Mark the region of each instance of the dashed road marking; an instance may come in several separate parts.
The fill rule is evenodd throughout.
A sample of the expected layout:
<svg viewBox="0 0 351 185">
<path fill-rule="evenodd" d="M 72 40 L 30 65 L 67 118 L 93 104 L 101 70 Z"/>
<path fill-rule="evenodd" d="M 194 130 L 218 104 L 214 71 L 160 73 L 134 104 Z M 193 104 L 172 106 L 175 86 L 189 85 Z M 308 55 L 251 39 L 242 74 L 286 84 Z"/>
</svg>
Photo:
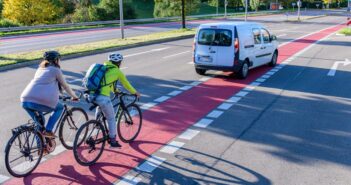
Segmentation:
<svg viewBox="0 0 351 185">
<path fill-rule="evenodd" d="M 273 75 L 277 72 L 271 71 L 270 71 L 265 74 L 267 75 Z"/>
<path fill-rule="evenodd" d="M 199 81 L 204 82 L 212 78 L 210 77 L 201 77 L 203 78 L 199 79 Z"/>
<path fill-rule="evenodd" d="M 212 119 L 208 119 L 204 118 L 202 119 L 198 122 L 195 124 L 193 125 L 196 127 L 205 128 L 213 122 L 213 120 Z"/>
<path fill-rule="evenodd" d="M 169 47 L 163 47 L 165 48 L 160 48 L 154 49 L 147 51 L 137 53 L 126 55 L 123 57 L 126 58 L 136 56 L 149 53 L 154 52 L 165 50 L 171 48 Z"/>
<path fill-rule="evenodd" d="M 190 51 L 184 51 L 186 52 L 182 52 L 175 54 L 163 57 L 163 59 L 165 59 L 173 57 L 184 54 L 192 52 Z"/>
<path fill-rule="evenodd" d="M 184 91 L 180 91 L 176 90 L 174 91 L 173 91 L 167 95 L 173 96 L 176 96 L 182 93 Z"/>
<path fill-rule="evenodd" d="M 185 91 L 190 89 L 194 86 L 182 86 L 184 87 L 178 88 Z"/>
<path fill-rule="evenodd" d="M 200 131 L 195 130 L 191 129 L 188 129 L 179 136 L 178 137 L 178 138 L 188 140 L 190 140 L 196 136 Z"/>
<path fill-rule="evenodd" d="M 160 151 L 161 152 L 169 154 L 173 154 L 174 153 L 182 147 L 184 147 L 182 146 L 186 143 L 176 141 L 172 141 L 172 142 L 163 147 Z"/>
<path fill-rule="evenodd" d="M 196 81 L 194 82 L 193 82 L 189 85 L 194 86 L 196 86 L 204 82 L 199 81 Z"/>
<path fill-rule="evenodd" d="M 236 96 L 241 97 L 247 96 L 246 95 L 250 92 L 243 91 L 241 91 L 237 93 Z"/>
<path fill-rule="evenodd" d="M 171 98 L 168 96 L 161 96 L 163 97 L 158 98 L 153 101 L 158 102 L 160 103 L 165 101 Z"/>
<path fill-rule="evenodd" d="M 114 185 L 134 185 L 138 184 L 141 180 L 142 179 L 134 176 L 129 175 L 124 177 L 118 182 L 115 182 Z"/>
<path fill-rule="evenodd" d="M 255 81 L 259 82 L 263 82 L 267 80 L 263 78 L 262 78 L 260 78 Z"/>
<path fill-rule="evenodd" d="M 223 112 L 223 111 L 214 110 L 208 114 L 207 117 L 212 118 L 217 118 L 224 113 Z"/>
<path fill-rule="evenodd" d="M 263 78 L 267 78 L 265 79 L 272 77 L 269 75 L 264 75 L 260 77 Z"/>
<path fill-rule="evenodd" d="M 218 108 L 218 109 L 227 110 L 234 105 L 230 103 L 222 103 Z"/>
<path fill-rule="evenodd" d="M 242 98 L 240 97 L 235 96 L 233 97 L 232 97 L 226 100 L 225 102 L 232 103 L 236 103 Z"/>
<path fill-rule="evenodd" d="M 140 107 L 140 108 L 144 110 L 147 110 L 151 108 L 157 104 L 155 103 L 150 103 L 152 102 L 144 104 Z"/>
<path fill-rule="evenodd" d="M 164 158 L 158 157 L 154 155 L 152 155 L 152 156 L 139 166 L 135 169 L 145 172 L 150 173 L 163 163 L 166 159 Z"/>
</svg>

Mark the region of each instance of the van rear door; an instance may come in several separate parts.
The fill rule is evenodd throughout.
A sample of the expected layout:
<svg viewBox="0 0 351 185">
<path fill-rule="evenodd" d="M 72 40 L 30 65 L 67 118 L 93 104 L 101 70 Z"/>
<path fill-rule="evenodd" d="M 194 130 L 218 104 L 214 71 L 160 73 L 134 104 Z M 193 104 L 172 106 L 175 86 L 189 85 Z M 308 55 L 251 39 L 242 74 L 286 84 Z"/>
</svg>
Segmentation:
<svg viewBox="0 0 351 185">
<path fill-rule="evenodd" d="M 216 43 L 215 41 L 217 48 L 217 65 L 220 66 L 227 66 L 225 67 L 233 66 L 234 64 L 234 59 L 235 49 L 233 45 L 234 43 L 234 34 L 232 30 L 228 29 L 218 29 L 216 35 Z"/>
<path fill-rule="evenodd" d="M 204 29 L 200 29 L 197 35 L 197 39 L 195 55 L 195 62 L 202 65 L 216 65 L 217 57 L 217 48 L 215 44 L 216 29 L 212 28 L 202 28 Z"/>
</svg>

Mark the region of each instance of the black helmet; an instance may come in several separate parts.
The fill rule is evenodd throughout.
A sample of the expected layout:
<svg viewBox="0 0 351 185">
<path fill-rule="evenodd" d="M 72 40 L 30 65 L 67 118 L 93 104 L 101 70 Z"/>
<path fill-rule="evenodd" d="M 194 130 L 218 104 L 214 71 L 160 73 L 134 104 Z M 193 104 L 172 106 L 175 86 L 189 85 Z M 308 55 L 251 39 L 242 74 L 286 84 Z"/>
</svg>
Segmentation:
<svg viewBox="0 0 351 185">
<path fill-rule="evenodd" d="M 61 56 L 59 52 L 55 51 L 48 51 L 43 54 L 43 59 L 48 61 L 50 62 L 54 62 L 59 59 L 61 58 Z"/>
</svg>

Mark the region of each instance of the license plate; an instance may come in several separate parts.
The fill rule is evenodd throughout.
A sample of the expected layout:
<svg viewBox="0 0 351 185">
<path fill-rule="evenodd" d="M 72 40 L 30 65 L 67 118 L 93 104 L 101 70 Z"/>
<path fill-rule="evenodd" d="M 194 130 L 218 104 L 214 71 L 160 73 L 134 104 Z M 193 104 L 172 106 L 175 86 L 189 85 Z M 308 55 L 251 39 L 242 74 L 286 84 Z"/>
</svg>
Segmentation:
<svg viewBox="0 0 351 185">
<path fill-rule="evenodd" d="M 210 57 L 199 57 L 198 60 L 199 58 L 199 62 L 212 63 L 212 58 Z"/>
</svg>

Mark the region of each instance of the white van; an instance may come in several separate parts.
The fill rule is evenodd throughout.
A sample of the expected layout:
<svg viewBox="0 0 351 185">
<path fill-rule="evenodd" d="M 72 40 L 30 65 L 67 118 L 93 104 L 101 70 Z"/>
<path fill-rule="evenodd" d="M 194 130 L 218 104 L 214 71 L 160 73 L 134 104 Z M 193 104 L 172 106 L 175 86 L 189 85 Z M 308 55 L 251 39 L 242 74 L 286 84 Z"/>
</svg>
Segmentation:
<svg viewBox="0 0 351 185">
<path fill-rule="evenodd" d="M 278 44 L 276 36 L 270 34 L 268 30 L 260 24 L 251 22 L 226 22 L 224 23 L 213 23 L 200 25 L 195 36 L 193 48 L 194 52 L 193 59 L 195 66 L 196 72 L 201 75 L 205 74 L 207 70 L 234 71 L 242 80 L 247 77 L 249 69 L 257 67 L 266 64 L 273 66 L 275 66 L 277 62 L 278 50 Z"/>
</svg>

